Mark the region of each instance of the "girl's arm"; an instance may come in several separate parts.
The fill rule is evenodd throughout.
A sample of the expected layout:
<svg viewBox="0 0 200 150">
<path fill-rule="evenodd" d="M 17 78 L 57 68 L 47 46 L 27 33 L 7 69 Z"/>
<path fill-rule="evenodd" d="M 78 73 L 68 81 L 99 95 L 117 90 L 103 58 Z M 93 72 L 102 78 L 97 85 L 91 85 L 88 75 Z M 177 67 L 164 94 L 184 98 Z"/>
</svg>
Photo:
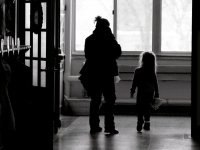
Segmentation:
<svg viewBox="0 0 200 150">
<path fill-rule="evenodd" d="M 130 90 L 131 97 L 133 97 L 133 95 L 134 95 L 137 84 L 137 71 L 135 69 L 134 76 L 132 82 L 132 86 Z"/>
</svg>

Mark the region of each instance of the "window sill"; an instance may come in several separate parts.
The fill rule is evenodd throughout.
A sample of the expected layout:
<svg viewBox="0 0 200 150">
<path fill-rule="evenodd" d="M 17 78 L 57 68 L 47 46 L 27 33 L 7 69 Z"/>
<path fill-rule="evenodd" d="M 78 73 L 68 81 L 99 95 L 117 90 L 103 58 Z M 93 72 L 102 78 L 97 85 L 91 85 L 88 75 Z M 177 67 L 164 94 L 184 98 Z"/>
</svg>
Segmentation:
<svg viewBox="0 0 200 150">
<path fill-rule="evenodd" d="M 157 57 L 191 57 L 191 53 L 183 52 L 184 53 L 180 52 L 163 52 L 161 53 L 162 52 L 156 54 Z M 142 51 L 123 51 L 122 54 L 122 56 L 139 56 L 141 52 Z M 71 55 L 76 56 L 82 56 L 84 55 L 84 51 L 75 51 L 71 53 L 73 54 Z"/>
</svg>

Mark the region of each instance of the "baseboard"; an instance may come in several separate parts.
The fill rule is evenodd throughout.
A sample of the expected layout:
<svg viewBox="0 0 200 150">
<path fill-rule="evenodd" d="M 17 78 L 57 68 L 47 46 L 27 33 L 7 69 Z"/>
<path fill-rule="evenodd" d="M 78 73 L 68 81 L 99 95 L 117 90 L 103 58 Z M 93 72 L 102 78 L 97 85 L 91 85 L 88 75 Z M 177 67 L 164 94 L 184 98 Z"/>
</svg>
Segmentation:
<svg viewBox="0 0 200 150">
<path fill-rule="evenodd" d="M 191 112 L 190 103 L 188 100 L 167 100 L 161 107 L 159 110 L 153 111 L 152 110 L 152 115 L 167 115 L 186 116 L 190 116 L 190 110 Z M 61 111 L 63 115 L 82 116 L 89 115 L 89 111 L 90 99 L 88 98 L 83 99 L 77 98 L 71 98 L 65 97 L 64 100 L 63 106 L 61 110 L 63 111 Z M 118 115 L 135 115 L 136 113 L 136 100 L 134 99 L 117 99 L 115 105 L 115 114 Z M 103 103 L 102 106 L 100 109 L 100 114 L 103 114 Z"/>
</svg>

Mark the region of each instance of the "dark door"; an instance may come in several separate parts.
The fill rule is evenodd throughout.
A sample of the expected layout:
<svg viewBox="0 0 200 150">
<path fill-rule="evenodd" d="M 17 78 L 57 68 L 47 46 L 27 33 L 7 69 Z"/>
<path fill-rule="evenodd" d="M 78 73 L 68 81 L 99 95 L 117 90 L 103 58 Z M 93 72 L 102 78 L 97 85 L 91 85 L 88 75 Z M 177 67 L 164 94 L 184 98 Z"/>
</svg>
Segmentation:
<svg viewBox="0 0 200 150">
<path fill-rule="evenodd" d="M 44 147 L 44 149 L 52 149 L 53 133 L 57 133 L 58 129 L 60 126 L 60 121 L 59 117 L 60 113 L 59 106 L 60 96 L 60 91 L 62 88 L 60 85 L 62 79 L 59 77 L 62 75 L 60 66 L 60 62 L 62 61 L 63 57 L 60 53 L 60 0 L 17 0 L 18 8 L 18 12 L 17 16 L 18 20 L 17 24 L 18 31 L 18 37 L 20 37 L 20 41 L 21 45 L 29 45 L 31 46 L 30 50 L 26 52 L 23 58 L 25 65 L 29 67 L 32 75 L 31 80 L 32 88 L 31 95 L 27 98 L 32 100 L 31 106 L 27 109 L 29 113 L 25 112 L 28 117 L 24 117 L 24 120 L 26 128 L 22 130 L 23 132 L 20 137 L 24 140 L 18 140 L 20 141 L 24 141 L 24 147 L 30 149 L 36 149 Z"/>
<path fill-rule="evenodd" d="M 200 36 L 200 17 L 199 15 L 200 1 L 196 1 L 194 0 L 193 3 L 193 8 L 192 33 L 192 96 L 191 105 L 192 109 L 191 124 L 191 134 L 193 138 L 200 138 L 200 98 L 200 92 L 199 94 L 200 86 L 200 58 L 200 46 L 199 42 Z"/>
</svg>

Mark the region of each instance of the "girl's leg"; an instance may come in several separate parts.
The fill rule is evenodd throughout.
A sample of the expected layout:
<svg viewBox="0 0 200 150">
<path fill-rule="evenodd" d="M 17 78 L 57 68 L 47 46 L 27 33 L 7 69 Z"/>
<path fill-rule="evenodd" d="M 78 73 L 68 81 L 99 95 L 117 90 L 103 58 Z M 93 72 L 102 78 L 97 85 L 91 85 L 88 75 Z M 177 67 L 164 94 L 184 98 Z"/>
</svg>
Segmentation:
<svg viewBox="0 0 200 150">
<path fill-rule="evenodd" d="M 138 132 L 141 132 L 144 121 L 143 117 L 144 115 L 142 106 L 137 105 L 137 128 L 136 128 Z"/>
<path fill-rule="evenodd" d="M 146 130 L 150 130 L 150 116 L 151 110 L 150 106 L 147 106 L 145 110 L 144 117 L 144 127 L 142 127 Z"/>
</svg>

